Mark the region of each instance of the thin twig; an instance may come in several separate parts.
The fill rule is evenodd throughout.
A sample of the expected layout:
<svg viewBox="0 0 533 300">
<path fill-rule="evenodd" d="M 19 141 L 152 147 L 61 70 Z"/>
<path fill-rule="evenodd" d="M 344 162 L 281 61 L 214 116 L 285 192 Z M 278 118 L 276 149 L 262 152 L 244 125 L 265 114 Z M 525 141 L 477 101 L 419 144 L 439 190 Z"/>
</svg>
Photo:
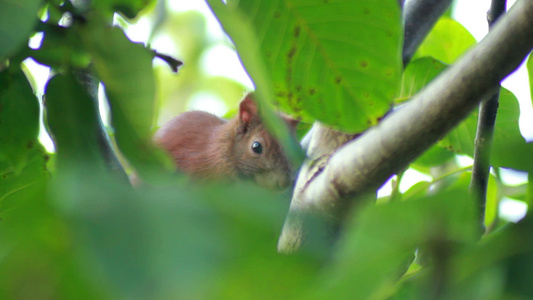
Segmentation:
<svg viewBox="0 0 533 300">
<path fill-rule="evenodd" d="M 183 62 L 170 56 L 159 53 L 156 51 L 154 51 L 154 53 L 155 57 L 159 58 L 166 62 L 169 65 L 173 72 L 177 73 L 180 66 L 183 65 Z"/>
<path fill-rule="evenodd" d="M 490 165 L 493 136 L 499 101 L 499 89 L 497 89 L 493 95 L 487 100 L 480 104 L 477 129 L 475 141 L 474 158 L 474 162 L 471 181 L 470 188 L 477 200 L 477 205 L 480 229 L 480 235 L 484 230 L 484 225 L 486 202 L 487 188 L 490 169 Z M 506 7 L 506 0 L 492 0 L 491 7 L 487 17 L 490 29 L 498 18 L 505 13 Z"/>
</svg>

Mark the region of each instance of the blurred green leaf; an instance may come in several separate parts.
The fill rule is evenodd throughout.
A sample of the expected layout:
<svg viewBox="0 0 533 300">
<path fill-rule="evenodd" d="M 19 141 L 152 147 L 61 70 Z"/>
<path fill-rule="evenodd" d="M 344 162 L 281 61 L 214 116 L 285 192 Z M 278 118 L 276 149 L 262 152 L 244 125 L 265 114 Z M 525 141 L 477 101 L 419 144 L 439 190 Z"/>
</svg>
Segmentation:
<svg viewBox="0 0 533 300">
<path fill-rule="evenodd" d="M 338 3 L 323 1 L 230 1 L 227 6 L 244 17 L 244 26 L 251 28 L 261 53 L 280 106 L 291 113 L 308 121 L 315 119 L 350 132 L 360 132 L 377 122 L 389 108 L 390 102 L 399 83 L 401 68 L 401 29 L 400 14 L 397 1 L 357 1 Z M 229 32 L 235 43 L 239 45 L 243 37 Z M 243 59 L 248 71 L 251 66 Z M 254 72 L 250 72 L 255 82 Z M 261 87 L 256 80 L 256 86 Z M 225 20 L 221 20 L 227 27 Z"/>
<path fill-rule="evenodd" d="M 359 215 L 355 219 L 346 235 L 346 239 L 342 242 L 334 264 L 324 285 L 324 290 L 321 290 L 318 299 L 324 298 L 328 295 L 334 295 L 338 298 L 367 299 L 388 299 L 395 291 L 394 284 L 406 269 L 405 264 L 418 246 L 434 249 L 438 244 L 442 245 L 442 251 L 447 251 L 451 254 L 456 246 L 471 243 L 476 240 L 476 220 L 474 204 L 470 197 L 467 186 L 458 185 L 453 188 L 430 196 L 421 195 L 411 201 L 395 202 L 368 208 Z M 438 265 L 439 254 L 430 252 L 431 265 Z"/>
<path fill-rule="evenodd" d="M 39 49 L 31 51 L 31 56 L 37 61 L 42 64 L 56 68 L 65 68 L 71 66 L 81 68 L 86 68 L 90 62 L 90 58 L 87 52 L 82 45 L 78 34 L 71 28 L 52 25 L 47 23 L 42 26 L 45 30 L 42 44 Z"/>
<path fill-rule="evenodd" d="M 402 193 L 401 199 L 405 201 L 415 199 L 417 199 L 426 195 L 432 183 L 427 181 L 420 181 L 409 188 L 406 192 Z"/>
<path fill-rule="evenodd" d="M 96 23 L 90 23 L 81 31 L 83 43 L 93 56 L 94 68 L 99 79 L 103 82 L 111 110 L 112 124 L 115 130 L 116 141 L 121 151 L 144 179 L 149 179 L 144 177 L 155 172 L 164 172 L 173 168 L 173 164 L 163 151 L 157 148 L 151 141 L 151 129 L 155 112 L 155 82 L 152 67 L 153 52 L 140 44 L 132 43 L 119 28 L 108 28 Z"/>
<path fill-rule="evenodd" d="M 495 222 L 497 222 L 498 216 L 499 203 L 500 197 L 498 184 L 496 179 L 491 173 L 488 180 L 486 195 L 485 210 L 485 219 L 484 224 L 487 229 Z"/>
<path fill-rule="evenodd" d="M 433 146 L 412 163 L 411 166 L 416 169 L 423 172 L 428 173 L 430 168 L 438 166 L 443 164 L 449 161 L 455 157 L 453 153 L 437 145 L 433 145 Z"/>
<path fill-rule="evenodd" d="M 46 165 L 47 157 L 48 157 L 41 145 L 37 145 L 27 152 L 27 156 L 22 169 L 16 172 L 11 170 L 5 171 L 0 171 L 0 203 L 4 202 L 18 192 L 31 187 L 31 186 L 47 179 L 49 175 Z M 5 209 L 3 206 L 0 210 L 1 211 Z"/>
<path fill-rule="evenodd" d="M 13 54 L 17 49 L 23 47 L 28 41 L 34 26 L 38 22 L 37 13 L 43 1 L 37 0 L 0 0 L 0 28 L 3 28 L 0 31 L 0 63 L 9 56 Z"/>
<path fill-rule="evenodd" d="M 105 174 L 105 162 L 98 147 L 99 142 L 97 137 L 98 127 L 97 110 L 92 100 L 82 86 L 78 83 L 73 74 L 70 73 L 66 75 L 58 74 L 49 80 L 45 90 L 46 100 L 46 120 L 56 147 L 58 169 L 64 172 L 76 171 L 69 176 L 75 176 L 81 179 L 87 174 L 96 173 Z"/>
<path fill-rule="evenodd" d="M 228 299 L 273 298 L 295 293 L 297 283 L 306 282 L 316 271 L 317 264 L 309 256 L 304 259 L 281 256 L 276 253 L 276 242 L 288 204 L 280 196 L 260 189 L 254 185 L 240 184 L 221 186 L 214 185 L 176 184 L 170 187 L 133 190 L 119 182 L 94 177 L 87 173 L 89 179 L 79 184 L 69 177 L 57 182 L 54 195 L 67 218 L 76 248 L 89 265 L 88 274 L 101 274 L 101 280 L 115 288 L 121 299 Z M 63 189 L 74 183 L 77 187 L 77 191 L 66 194 Z"/>
<path fill-rule="evenodd" d="M 58 214 L 47 195 L 47 189 L 46 182 L 40 181 L 12 195 L 3 206 L 10 208 L 1 214 L 0 235 L 0 299 L 109 299 L 104 291 L 104 282 L 100 281 L 94 273 L 87 272 L 87 262 L 81 259 L 77 250 L 72 243 L 72 237 L 70 229 L 65 222 Z"/>
<path fill-rule="evenodd" d="M 401 103 L 411 98 L 430 82 L 445 69 L 447 65 L 431 57 L 422 57 L 409 63 L 402 76 L 402 82 L 398 97 L 395 101 L 397 103 Z"/>
<path fill-rule="evenodd" d="M 0 149 L 0 171 L 5 171 L 9 170 L 18 173 L 25 165 L 32 149 L 36 146 L 39 127 L 39 104 L 36 97 L 33 92 L 29 83 L 21 69 L 14 66 L 0 72 L 0 143 L 2 146 Z"/>
<path fill-rule="evenodd" d="M 429 56 L 441 61 L 447 64 L 451 64 L 469 48 L 476 44 L 476 40 L 461 24 L 456 21 L 446 17 L 442 17 L 435 25 L 418 49 L 413 58 L 413 60 L 420 57 Z"/>
<path fill-rule="evenodd" d="M 92 0 L 91 3 L 92 7 L 98 10 L 102 10 L 106 11 L 110 13 L 116 11 L 131 19 L 136 18 L 140 12 L 142 10 L 148 7 L 148 6 L 155 5 L 156 0 Z"/>
<path fill-rule="evenodd" d="M 43 180 L 49 176 L 46 170 L 46 161 L 47 155 L 37 139 L 39 127 L 39 104 L 24 73 L 16 65 L 0 72 L 0 146 L 0 191 L 0 202 L 4 201 L 9 196 Z"/>
</svg>

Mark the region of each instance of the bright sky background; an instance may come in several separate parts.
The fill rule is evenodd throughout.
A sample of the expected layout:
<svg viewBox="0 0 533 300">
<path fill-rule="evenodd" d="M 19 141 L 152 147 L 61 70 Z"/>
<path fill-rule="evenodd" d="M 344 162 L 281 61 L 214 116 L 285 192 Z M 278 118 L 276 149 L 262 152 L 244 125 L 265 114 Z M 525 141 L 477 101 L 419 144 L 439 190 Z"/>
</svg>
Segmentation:
<svg viewBox="0 0 533 300">
<path fill-rule="evenodd" d="M 168 1 L 169 8 L 175 11 L 181 11 L 196 10 L 206 15 L 208 31 L 211 39 L 222 42 L 206 51 L 201 60 L 201 66 L 209 75 L 221 75 L 234 79 L 250 89 L 253 89 L 253 85 L 243 68 L 235 51 L 222 43 L 226 38 L 218 22 L 212 14 L 205 1 L 197 0 L 189 0 L 185 1 Z M 503 81 L 502 85 L 513 92 L 520 102 L 520 129 L 525 138 L 529 141 L 533 141 L 533 112 L 527 72 L 523 64 L 518 70 Z M 479 42 L 488 33 L 488 27 L 486 19 L 486 14 L 490 7 L 490 0 L 457 0 L 455 8 L 452 13 L 453 17 L 466 27 Z M 141 18 L 138 22 L 128 27 L 127 34 L 134 42 L 147 42 L 152 26 L 148 18 Z M 518 220 L 524 215 L 527 208 L 523 203 L 507 199 L 501 202 L 500 209 L 502 216 L 510 220 Z M 218 103 L 208 95 L 198 95 L 197 101 L 192 101 L 192 109 L 203 109 L 222 116 L 229 109 L 223 105 L 214 105 Z M 151 47 L 161 52 L 179 56 L 179 51 L 169 37 L 163 36 L 158 36 L 151 42 Z M 41 98 L 48 75 L 48 69 L 29 61 L 27 64 L 36 78 L 38 84 L 37 93 Z M 417 172 L 409 170 L 404 176 L 400 187 L 403 192 L 415 183 L 421 180 L 430 180 L 430 178 Z M 516 184 L 528 180 L 521 175 L 513 173 L 505 177 L 512 182 Z M 43 130 L 41 137 L 44 144 L 49 150 L 53 150 L 53 145 Z M 387 183 L 380 191 L 379 196 L 390 193 L 390 184 Z M 470 158 L 464 158 L 459 161 L 468 166 L 472 163 Z M 30 44 L 37 48 L 40 42 L 39 38 L 35 38 Z M 517 0 L 508 0 L 508 10 Z M 155 63 L 159 63 L 156 59 Z"/>
</svg>

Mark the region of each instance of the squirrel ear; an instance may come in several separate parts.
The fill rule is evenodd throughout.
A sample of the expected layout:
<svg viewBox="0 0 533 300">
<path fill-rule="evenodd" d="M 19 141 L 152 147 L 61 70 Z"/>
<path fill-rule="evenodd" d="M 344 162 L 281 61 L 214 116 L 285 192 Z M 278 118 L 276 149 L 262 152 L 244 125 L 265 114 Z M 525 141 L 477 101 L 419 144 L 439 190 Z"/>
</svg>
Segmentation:
<svg viewBox="0 0 533 300">
<path fill-rule="evenodd" d="M 284 118 L 290 127 L 290 128 L 295 129 L 298 125 L 300 121 L 299 120 L 288 117 L 284 117 Z"/>
<path fill-rule="evenodd" d="M 245 99 L 241 101 L 239 109 L 239 120 L 244 124 L 248 124 L 257 113 L 257 107 L 255 103 L 252 99 L 252 98 L 251 94 L 248 94 L 245 98 Z"/>
</svg>

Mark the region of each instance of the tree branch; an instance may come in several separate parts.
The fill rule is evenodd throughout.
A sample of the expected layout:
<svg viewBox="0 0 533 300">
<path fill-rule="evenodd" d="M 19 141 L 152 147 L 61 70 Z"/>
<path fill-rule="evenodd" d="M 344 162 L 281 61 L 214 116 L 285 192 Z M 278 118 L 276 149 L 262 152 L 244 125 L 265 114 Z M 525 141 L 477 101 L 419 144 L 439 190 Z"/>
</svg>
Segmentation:
<svg viewBox="0 0 533 300">
<path fill-rule="evenodd" d="M 495 121 L 499 104 L 499 88 L 488 100 L 480 104 L 477 129 L 476 133 L 474 155 L 474 163 L 472 171 L 472 177 L 470 187 L 477 201 L 477 205 L 480 229 L 481 234 L 484 230 L 484 225 L 487 189 L 490 167 L 490 162 Z M 489 28 L 492 28 L 498 18 L 504 14 L 506 9 L 506 0 L 492 0 L 491 8 L 488 14 L 488 18 Z"/>
<path fill-rule="evenodd" d="M 306 238 L 307 225 L 302 215 L 317 213 L 337 219 L 341 219 L 354 203 L 353 197 L 375 192 L 391 175 L 407 167 L 411 161 L 420 155 L 466 117 L 480 101 L 497 90 L 500 81 L 519 66 L 533 46 L 533 2 L 521 0 L 517 2 L 506 16 L 502 17 L 485 39 L 467 53 L 453 66 L 449 68 L 418 94 L 400 110 L 392 113 L 378 125 L 370 129 L 357 139 L 349 142 L 333 154 L 322 168 L 314 169 L 312 176 L 299 176 L 287 218 L 277 247 L 280 252 L 290 253 L 299 249 Z M 307 164 L 304 168 L 310 169 L 311 165 Z"/>
<path fill-rule="evenodd" d="M 418 48 L 441 15 L 447 10 L 451 3 L 451 0 L 406 0 L 403 8 L 404 24 L 404 34 L 403 57 L 404 66 L 407 65 Z"/>
</svg>

